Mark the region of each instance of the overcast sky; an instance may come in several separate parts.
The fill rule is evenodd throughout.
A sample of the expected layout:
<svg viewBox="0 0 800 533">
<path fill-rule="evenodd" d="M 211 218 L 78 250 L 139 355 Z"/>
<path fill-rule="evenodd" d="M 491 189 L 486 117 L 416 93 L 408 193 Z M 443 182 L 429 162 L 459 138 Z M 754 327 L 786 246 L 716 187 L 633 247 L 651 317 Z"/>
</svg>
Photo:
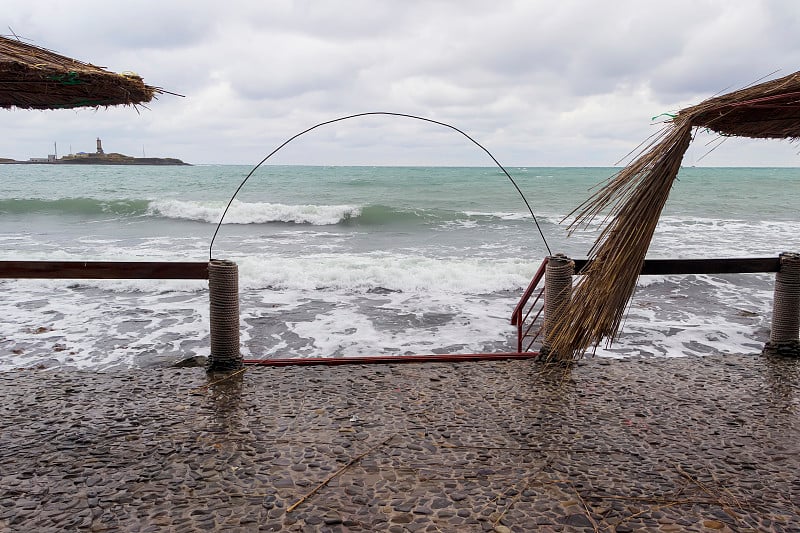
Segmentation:
<svg viewBox="0 0 800 533">
<path fill-rule="evenodd" d="M 101 137 L 106 152 L 177 158 L 193 163 L 255 164 L 285 139 L 321 121 L 361 112 L 384 111 L 419 115 L 451 124 L 470 134 L 507 166 L 611 166 L 659 128 L 652 119 L 723 92 L 740 88 L 776 71 L 774 78 L 800 70 L 800 2 L 793 0 L 545 1 L 289 0 L 85 1 L 3 0 L 0 34 L 15 33 L 35 44 L 117 72 L 135 71 L 148 83 L 185 96 L 162 95 L 145 109 L 122 108 L 46 111 L 0 110 L 0 157 L 23 159 L 48 155 L 56 142 L 60 153 L 95 150 L 95 137 Z M 322 127 L 296 140 L 270 161 L 277 164 L 434 165 L 491 165 L 486 155 L 458 134 L 443 127 L 402 118 L 366 117 Z M 784 141 L 728 140 L 705 157 L 716 137 L 699 134 L 683 163 L 712 166 L 800 166 L 800 146 Z"/>
</svg>

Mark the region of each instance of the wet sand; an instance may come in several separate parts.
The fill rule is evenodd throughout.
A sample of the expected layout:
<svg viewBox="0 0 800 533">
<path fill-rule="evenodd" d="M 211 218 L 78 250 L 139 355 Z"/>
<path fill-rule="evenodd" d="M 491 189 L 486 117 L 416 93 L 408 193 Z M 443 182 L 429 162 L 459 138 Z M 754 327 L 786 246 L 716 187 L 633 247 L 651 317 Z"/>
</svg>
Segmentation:
<svg viewBox="0 0 800 533">
<path fill-rule="evenodd" d="M 155 369 L 103 374 L 53 370 L 22 370 L 0 374 L 0 531 L 666 531 L 800 531 L 800 361 L 756 356 L 709 356 L 704 358 L 593 360 L 583 362 L 568 375 L 547 373 L 534 361 L 372 365 L 324 367 L 256 367 L 214 384 L 202 369 Z"/>
</svg>

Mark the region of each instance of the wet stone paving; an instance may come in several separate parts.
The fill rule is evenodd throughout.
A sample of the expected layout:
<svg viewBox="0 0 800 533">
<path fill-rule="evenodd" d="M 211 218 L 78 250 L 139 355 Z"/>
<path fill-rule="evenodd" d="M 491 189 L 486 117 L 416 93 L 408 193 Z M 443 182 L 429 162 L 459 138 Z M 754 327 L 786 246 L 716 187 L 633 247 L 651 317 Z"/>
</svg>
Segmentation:
<svg viewBox="0 0 800 533">
<path fill-rule="evenodd" d="M 54 369 L 0 373 L 0 531 L 332 531 L 497 531 L 675 532 L 684 531 L 800 531 L 800 360 L 737 355 L 666 359 L 586 360 L 569 371 L 548 369 L 532 360 L 448 363 L 298 367 L 250 367 L 236 375 L 207 375 L 203 369 L 153 369 L 104 374 Z"/>
</svg>

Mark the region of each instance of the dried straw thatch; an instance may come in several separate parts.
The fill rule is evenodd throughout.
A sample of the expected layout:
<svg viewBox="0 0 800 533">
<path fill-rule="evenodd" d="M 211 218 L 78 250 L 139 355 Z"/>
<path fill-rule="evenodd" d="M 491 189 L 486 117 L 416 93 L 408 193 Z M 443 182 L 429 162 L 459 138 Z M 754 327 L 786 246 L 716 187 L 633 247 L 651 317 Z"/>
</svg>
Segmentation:
<svg viewBox="0 0 800 533">
<path fill-rule="evenodd" d="M 118 74 L 90 64 L 66 57 L 45 49 L 16 40 L 0 36 L 0 108 L 51 109 L 121 105 L 135 105 L 149 102 L 156 94 L 164 93 L 162 89 L 146 85 L 137 74 Z"/>
<path fill-rule="evenodd" d="M 624 313 L 633 291 L 653 234 L 684 155 L 691 141 L 695 128 L 707 128 L 724 136 L 740 136 L 760 138 L 800 139 L 800 72 L 794 74 L 707 100 L 698 105 L 681 110 L 668 125 L 645 145 L 637 159 L 610 179 L 607 184 L 577 209 L 572 229 L 605 214 L 606 221 L 610 220 L 589 253 L 590 262 L 576 285 L 569 308 L 556 322 L 551 330 L 552 348 L 548 355 L 550 360 L 570 360 L 581 357 L 590 346 L 597 346 L 603 338 L 613 339 L 619 330 Z"/>
</svg>

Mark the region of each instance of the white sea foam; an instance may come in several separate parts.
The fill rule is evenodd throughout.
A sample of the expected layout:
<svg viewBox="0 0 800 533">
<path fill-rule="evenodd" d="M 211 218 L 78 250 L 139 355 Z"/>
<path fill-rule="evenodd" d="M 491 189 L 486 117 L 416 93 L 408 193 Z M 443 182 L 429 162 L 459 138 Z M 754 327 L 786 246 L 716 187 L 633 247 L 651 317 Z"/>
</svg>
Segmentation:
<svg viewBox="0 0 800 533">
<path fill-rule="evenodd" d="M 242 298 L 242 350 L 246 357 L 314 355 L 361 355 L 427 353 L 443 349 L 454 352 L 513 349 L 514 332 L 509 329 L 509 314 L 538 264 L 538 260 L 461 257 L 434 258 L 419 254 L 375 252 L 278 256 L 263 254 L 231 257 L 239 263 Z M 142 365 L 151 356 L 167 362 L 191 354 L 208 355 L 207 283 L 202 281 L 156 280 L 22 280 L 0 282 L 7 297 L 0 305 L 4 319 L 0 334 L 0 370 L 43 363 L 97 369 Z M 742 288 L 741 280 L 732 282 L 720 276 L 642 277 L 620 338 L 611 348 L 600 347 L 597 355 L 612 357 L 642 353 L 669 356 L 710 353 L 747 353 L 759 350 L 770 309 L 772 281 L 769 275 L 748 275 L 759 281 Z M 172 258 L 172 239 L 155 237 L 142 243 L 141 253 L 150 258 Z M 137 259 L 137 249 L 123 254 L 117 243 L 96 239 L 88 245 L 104 251 L 105 259 Z M 376 316 L 407 316 L 406 323 L 379 328 Z M 278 328 L 272 332 L 246 320 L 269 317 Z M 70 251 L 55 251 L 40 258 L 76 259 Z M 309 305 L 320 309 L 300 320 L 291 318 Z M 743 323 L 732 310 L 741 309 L 754 316 Z M 444 315 L 442 322 L 431 325 L 430 315 Z M 265 297 L 271 304 L 269 310 L 259 304 Z M 710 298 L 693 308 L 692 301 Z M 192 249 L 204 243 L 189 241 Z"/>
<path fill-rule="evenodd" d="M 529 212 L 494 212 L 472 211 L 464 211 L 464 214 L 470 217 L 487 217 L 498 218 L 504 220 L 522 220 L 532 218 Z"/>
<path fill-rule="evenodd" d="M 776 255 L 782 251 L 796 249 L 800 244 L 795 221 L 758 221 L 724 220 L 705 218 L 690 218 L 664 217 L 657 227 L 651 247 L 651 254 L 663 257 L 738 257 L 765 255 Z"/>
<path fill-rule="evenodd" d="M 234 200 L 224 219 L 224 224 L 261 224 L 273 222 L 319 225 L 331 225 L 360 216 L 361 207 L 349 205 L 290 205 L 270 203 L 251 203 Z M 175 219 L 190 220 L 212 223 L 218 223 L 226 205 L 216 202 L 201 202 L 177 200 L 157 200 L 150 203 L 149 207 L 151 214 Z"/>
<path fill-rule="evenodd" d="M 344 356 L 415 353 L 500 351 L 513 349 L 515 334 L 508 321 L 522 286 L 526 285 L 534 266 L 524 261 L 501 260 L 489 262 L 455 258 L 442 260 L 386 254 L 364 255 L 318 255 L 305 258 L 239 258 L 242 347 L 244 357 Z M 208 295 L 205 281 L 82 280 L 78 283 L 59 280 L 17 280 L 0 282 L 6 297 L 0 304 L 4 319 L 0 334 L 0 370 L 44 363 L 101 369 L 167 362 L 192 354 L 208 355 Z M 710 353 L 747 353 L 756 351 L 768 325 L 771 291 L 770 275 L 749 275 L 745 291 L 741 281 L 717 276 L 658 277 L 638 289 L 624 323 L 621 338 L 610 348 L 600 347 L 597 355 L 613 357 L 642 354 L 670 356 Z M 708 314 L 708 306 L 719 310 Z"/>
<path fill-rule="evenodd" d="M 377 254 L 369 255 L 319 255 L 302 258 L 239 258 L 243 355 L 247 356 L 292 355 L 377 355 L 383 353 L 430 353 L 445 347 L 464 352 L 485 350 L 491 342 L 504 346 L 513 334 L 508 323 L 514 295 L 491 296 L 489 292 L 519 289 L 527 283 L 532 267 L 522 260 L 488 262 L 466 259 L 437 260 L 423 257 Z M 146 364 L 150 357 L 166 362 L 191 354 L 208 355 L 208 296 L 205 282 L 172 280 L 16 280 L 2 282 L 2 289 L 9 297 L 0 302 L 4 319 L 0 334 L 0 370 L 39 364 L 105 369 Z M 249 320 L 273 317 L 278 332 L 270 333 Z M 389 326 L 378 327 L 374 322 L 383 316 Z M 302 315 L 307 306 L 317 310 L 309 316 Z M 299 313 L 304 319 L 292 320 Z"/>
<path fill-rule="evenodd" d="M 239 284 L 243 289 L 304 290 L 317 290 L 355 292 L 361 293 L 376 288 L 423 294 L 433 292 L 479 294 L 524 289 L 538 265 L 522 259 L 509 259 L 493 260 L 462 258 L 440 259 L 378 252 L 370 254 L 319 254 L 295 257 L 256 256 L 232 257 L 239 265 Z M 205 289 L 207 283 L 200 280 L 144 280 L 136 279 L 98 280 L 86 279 L 72 281 L 54 280 L 16 280 L 8 283 L 28 291 L 46 293 L 68 285 L 120 293 L 130 292 L 143 293 L 197 292 Z M 66 259 L 75 258 L 65 254 Z"/>
<path fill-rule="evenodd" d="M 642 277 L 650 283 L 640 283 L 627 311 L 620 336 L 611 347 L 602 345 L 596 353 L 601 356 L 659 355 L 664 356 L 701 355 L 709 353 L 758 353 L 766 340 L 771 316 L 772 277 L 765 274 L 716 276 L 702 275 Z"/>
<path fill-rule="evenodd" d="M 480 294 L 524 288 L 530 280 L 536 266 L 529 261 L 521 259 L 508 259 L 492 260 L 465 258 L 436 259 L 431 257 L 403 255 L 379 252 L 368 254 L 319 254 L 296 257 L 245 257 L 238 259 L 242 286 L 251 288 L 266 287 L 285 289 L 317 289 L 362 291 L 380 287 L 398 291 L 427 293 L 432 291 L 471 294 Z"/>
<path fill-rule="evenodd" d="M 58 287 L 54 280 L 43 282 L 26 281 L 6 283 L 4 290 L 14 294 L 16 303 L 4 303 L 0 306 L 4 315 L 3 327 L 0 331 L 0 371 L 23 366 L 60 364 L 79 368 L 103 370 L 107 368 L 136 365 L 149 355 L 167 361 L 180 357 L 181 346 L 193 341 L 198 342 L 208 334 L 206 293 L 196 293 L 177 297 L 159 292 L 134 292 L 113 293 L 86 286 L 62 281 Z"/>
<path fill-rule="evenodd" d="M 250 309 L 260 310 L 260 318 L 272 324 L 268 331 L 283 330 L 266 336 L 254 328 L 253 339 L 262 338 L 263 349 L 259 356 L 365 356 L 387 354 L 428 354 L 443 350 L 453 353 L 505 350 L 514 334 L 507 317 L 508 303 L 506 298 L 459 295 L 441 293 L 430 295 L 395 293 L 356 295 L 329 292 L 317 293 L 290 290 L 265 294 L 261 306 L 255 305 Z M 311 312 L 304 314 L 298 311 L 304 307 L 309 307 Z M 286 299 L 287 294 L 301 296 L 293 300 Z"/>
</svg>

